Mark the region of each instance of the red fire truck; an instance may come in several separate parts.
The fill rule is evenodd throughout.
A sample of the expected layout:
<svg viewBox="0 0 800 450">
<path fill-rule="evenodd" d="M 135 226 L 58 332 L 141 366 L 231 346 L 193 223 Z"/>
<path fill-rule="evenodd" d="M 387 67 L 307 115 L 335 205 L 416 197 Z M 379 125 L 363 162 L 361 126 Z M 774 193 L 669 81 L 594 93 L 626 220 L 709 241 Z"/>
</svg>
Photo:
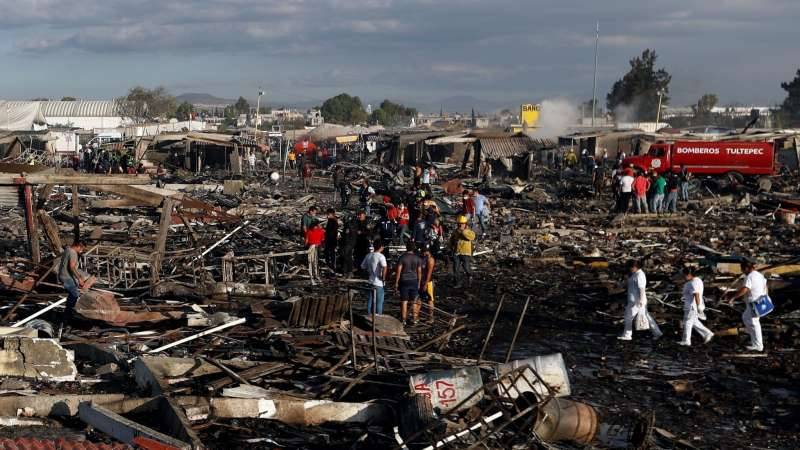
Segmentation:
<svg viewBox="0 0 800 450">
<path fill-rule="evenodd" d="M 631 165 L 640 170 L 654 170 L 659 173 L 672 172 L 679 172 L 684 165 L 688 172 L 698 175 L 727 175 L 731 177 L 741 178 L 745 176 L 767 176 L 776 174 L 776 164 L 774 144 L 766 142 L 727 141 L 714 142 L 703 141 L 674 141 L 676 142 L 658 143 L 652 144 L 647 154 L 626 158 L 623 162 L 625 168 Z"/>
</svg>

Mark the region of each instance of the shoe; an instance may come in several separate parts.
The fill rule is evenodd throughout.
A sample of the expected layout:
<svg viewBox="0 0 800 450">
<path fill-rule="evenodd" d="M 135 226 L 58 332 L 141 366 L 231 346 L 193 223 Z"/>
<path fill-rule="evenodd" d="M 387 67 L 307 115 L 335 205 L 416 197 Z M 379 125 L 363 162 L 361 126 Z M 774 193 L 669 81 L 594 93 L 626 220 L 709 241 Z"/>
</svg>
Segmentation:
<svg viewBox="0 0 800 450">
<path fill-rule="evenodd" d="M 628 336 L 617 336 L 617 339 L 623 341 L 632 341 L 632 337 Z"/>
<path fill-rule="evenodd" d="M 663 336 L 663 333 L 659 333 L 652 336 L 652 339 L 657 341 L 658 340 Z"/>
<path fill-rule="evenodd" d="M 681 341 L 680 340 L 677 344 L 681 346 L 683 346 L 690 347 L 691 345 L 692 344 L 685 342 Z"/>
<path fill-rule="evenodd" d="M 703 342 L 705 344 L 707 344 L 713 339 L 714 335 L 712 334 L 705 338 Z"/>
<path fill-rule="evenodd" d="M 748 351 L 758 352 L 762 352 L 763 351 L 763 347 L 759 347 L 751 345 L 748 345 L 748 346 L 744 348 Z"/>
</svg>

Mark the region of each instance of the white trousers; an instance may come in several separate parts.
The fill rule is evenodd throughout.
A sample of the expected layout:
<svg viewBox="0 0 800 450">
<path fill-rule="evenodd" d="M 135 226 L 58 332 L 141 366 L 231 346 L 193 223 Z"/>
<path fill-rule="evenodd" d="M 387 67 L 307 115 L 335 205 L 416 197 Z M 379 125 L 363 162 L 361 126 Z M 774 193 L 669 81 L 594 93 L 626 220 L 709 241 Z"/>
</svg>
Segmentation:
<svg viewBox="0 0 800 450">
<path fill-rule="evenodd" d="M 638 303 L 632 302 L 628 302 L 625 309 L 624 320 L 624 330 L 623 337 L 628 338 L 632 338 L 633 326 L 633 319 L 639 314 L 645 314 L 648 322 L 650 326 L 650 330 L 654 337 L 658 337 L 662 335 L 662 333 L 656 322 L 648 312 L 646 303 L 643 307 L 638 306 Z"/>
<path fill-rule="evenodd" d="M 692 307 L 684 310 L 684 322 L 683 343 L 691 345 L 691 336 L 693 330 L 698 332 L 705 342 L 708 337 L 713 335 L 713 332 L 703 325 L 698 316 L 698 312 L 696 306 L 692 304 Z"/>
<path fill-rule="evenodd" d="M 763 350 L 763 344 L 762 333 L 760 323 L 760 319 L 753 312 L 753 306 L 747 302 L 745 310 L 742 315 L 742 318 L 746 331 L 750 336 L 751 342 L 751 346 L 755 347 L 759 350 Z"/>
</svg>

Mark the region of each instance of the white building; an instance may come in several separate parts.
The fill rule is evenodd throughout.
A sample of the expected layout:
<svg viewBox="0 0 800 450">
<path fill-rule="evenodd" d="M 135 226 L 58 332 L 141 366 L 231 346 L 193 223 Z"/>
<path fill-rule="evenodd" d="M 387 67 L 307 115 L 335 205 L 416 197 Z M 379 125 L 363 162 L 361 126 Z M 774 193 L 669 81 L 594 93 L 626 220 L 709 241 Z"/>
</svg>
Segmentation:
<svg viewBox="0 0 800 450">
<path fill-rule="evenodd" d="M 118 100 L 100 100 L 94 101 L 77 100 L 75 101 L 41 101 L 42 112 L 46 119 L 48 126 L 60 126 L 77 128 L 89 130 L 100 128 L 115 128 L 127 125 L 134 122 L 128 118 L 123 117 Z"/>
</svg>

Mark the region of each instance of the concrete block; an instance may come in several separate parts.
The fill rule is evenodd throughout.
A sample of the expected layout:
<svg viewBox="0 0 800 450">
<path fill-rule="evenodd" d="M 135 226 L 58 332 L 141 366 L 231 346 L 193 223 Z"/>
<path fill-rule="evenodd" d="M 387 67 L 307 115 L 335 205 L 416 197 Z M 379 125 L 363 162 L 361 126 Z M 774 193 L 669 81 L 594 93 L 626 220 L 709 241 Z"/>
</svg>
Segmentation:
<svg viewBox="0 0 800 450">
<path fill-rule="evenodd" d="M 77 369 L 74 363 L 74 354 L 60 346 L 55 340 L 49 339 L 6 337 L 0 341 L 0 376 L 19 377 L 38 380 L 59 381 L 75 381 L 77 374 Z"/>
</svg>

